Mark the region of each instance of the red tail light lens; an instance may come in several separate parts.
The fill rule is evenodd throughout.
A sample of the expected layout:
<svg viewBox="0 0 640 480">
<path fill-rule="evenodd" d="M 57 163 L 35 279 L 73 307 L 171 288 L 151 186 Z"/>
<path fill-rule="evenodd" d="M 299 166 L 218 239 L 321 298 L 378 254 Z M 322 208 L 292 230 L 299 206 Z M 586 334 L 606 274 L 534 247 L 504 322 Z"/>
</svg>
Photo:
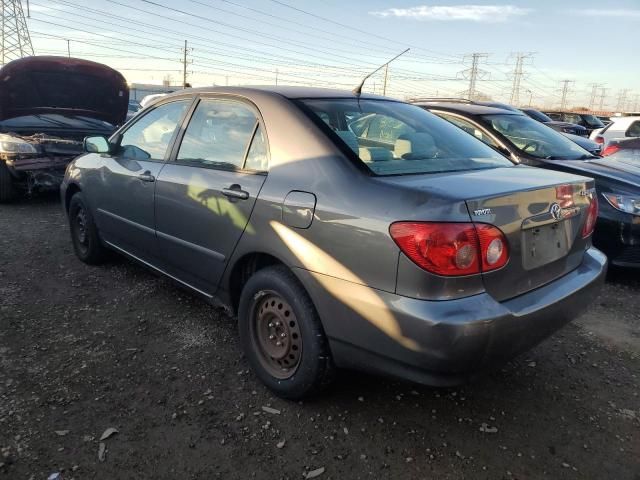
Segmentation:
<svg viewBox="0 0 640 480">
<path fill-rule="evenodd" d="M 603 143 L 604 145 L 604 137 L 600 136 L 595 136 L 597 137 L 593 140 L 597 143 L 602 145 Z"/>
<path fill-rule="evenodd" d="M 503 266 L 508 261 L 508 249 L 506 239 L 500 230 L 493 226 L 484 224 L 458 223 L 404 222 L 398 222 L 391 225 L 390 230 L 391 236 L 398 245 L 404 254 L 420 267 L 435 274 L 446 276 L 459 276 L 477 274 L 483 271 L 494 270 Z"/>
<path fill-rule="evenodd" d="M 583 238 L 586 238 L 592 234 L 595 228 L 596 223 L 599 209 L 598 200 L 596 194 L 591 195 L 590 203 L 588 207 L 586 219 L 583 227 L 582 234 Z"/>
<path fill-rule="evenodd" d="M 604 156 L 612 155 L 620 150 L 620 147 L 617 145 L 609 145 L 602 151 L 601 155 Z"/>
</svg>

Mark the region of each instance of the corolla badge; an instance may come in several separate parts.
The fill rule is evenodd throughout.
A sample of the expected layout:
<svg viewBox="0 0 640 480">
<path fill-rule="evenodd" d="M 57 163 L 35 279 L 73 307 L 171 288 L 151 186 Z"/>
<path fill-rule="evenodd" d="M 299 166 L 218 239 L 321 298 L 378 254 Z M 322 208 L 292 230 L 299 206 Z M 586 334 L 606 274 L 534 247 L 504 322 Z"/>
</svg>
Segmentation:
<svg viewBox="0 0 640 480">
<path fill-rule="evenodd" d="M 493 213 L 491 209 L 489 208 L 484 208 L 482 209 L 477 209 L 473 211 L 473 214 L 476 216 L 490 215 Z"/>
<path fill-rule="evenodd" d="M 561 207 L 558 203 L 553 203 L 550 208 L 550 213 L 555 220 L 561 220 L 563 216 L 562 208 Z"/>
</svg>

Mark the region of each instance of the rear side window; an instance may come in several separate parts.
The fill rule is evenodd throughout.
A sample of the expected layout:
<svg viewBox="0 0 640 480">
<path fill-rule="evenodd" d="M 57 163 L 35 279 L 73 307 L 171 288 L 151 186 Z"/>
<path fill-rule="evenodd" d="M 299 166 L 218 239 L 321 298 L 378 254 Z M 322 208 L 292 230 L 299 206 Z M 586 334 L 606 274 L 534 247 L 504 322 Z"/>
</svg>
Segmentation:
<svg viewBox="0 0 640 480">
<path fill-rule="evenodd" d="M 513 164 L 479 140 L 464 133 L 457 127 L 417 106 L 393 101 L 350 98 L 346 99 L 312 99 L 302 100 L 302 108 L 307 114 L 328 125 L 328 129 L 323 128 L 332 139 L 353 151 L 372 172 L 379 175 L 389 175 L 444 172 L 512 166 Z"/>
<path fill-rule="evenodd" d="M 640 121 L 634 121 L 627 130 L 626 134 L 626 137 L 640 137 Z"/>
<path fill-rule="evenodd" d="M 190 100 L 177 101 L 161 105 L 146 114 L 136 121 L 124 132 L 120 144 L 122 157 L 138 160 L 150 160 L 163 161 L 169 145 L 177 127 L 181 121 L 186 109 L 192 101 Z"/>
<path fill-rule="evenodd" d="M 198 105 L 188 125 L 181 143 L 176 161 L 192 164 L 196 166 L 215 167 L 227 169 L 243 169 L 247 149 L 256 129 L 258 122 L 257 116 L 250 107 L 240 102 L 227 100 L 209 99 L 204 99 Z"/>
<path fill-rule="evenodd" d="M 492 138 L 487 135 L 481 130 L 472 123 L 466 120 L 453 115 L 445 114 L 447 113 L 438 112 L 437 114 L 441 117 L 449 121 L 463 130 L 468 133 L 479 139 L 485 143 L 492 146 L 497 148 L 498 146 L 493 140 Z"/>
</svg>

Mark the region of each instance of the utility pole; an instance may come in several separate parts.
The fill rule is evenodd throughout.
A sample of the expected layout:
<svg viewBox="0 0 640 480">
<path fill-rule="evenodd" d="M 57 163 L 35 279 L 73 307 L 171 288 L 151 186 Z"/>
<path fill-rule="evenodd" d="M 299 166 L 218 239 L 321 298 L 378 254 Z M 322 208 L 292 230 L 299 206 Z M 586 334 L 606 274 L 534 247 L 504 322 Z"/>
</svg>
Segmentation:
<svg viewBox="0 0 640 480">
<path fill-rule="evenodd" d="M 183 65 L 183 88 L 187 88 L 188 84 L 187 79 L 187 65 L 192 62 L 187 59 L 188 53 L 193 49 L 189 48 L 188 47 L 188 43 L 186 39 L 184 42 L 184 48 L 182 49 L 183 55 L 181 62 Z"/>
<path fill-rule="evenodd" d="M 469 85 L 468 90 L 462 93 L 470 100 L 476 98 L 479 92 L 476 90 L 477 80 L 487 77 L 489 73 L 479 68 L 479 64 L 482 59 L 488 58 L 488 53 L 477 53 L 477 52 L 465 57 L 465 59 L 470 58 L 471 60 L 471 67 L 459 73 L 465 79 L 469 79 Z"/>
<path fill-rule="evenodd" d="M 589 110 L 592 111 L 595 109 L 596 102 L 598 95 L 598 89 L 601 89 L 604 85 L 605 84 L 593 83 L 591 85 L 592 89 L 590 99 L 589 106 Z"/>
<path fill-rule="evenodd" d="M 569 89 L 570 85 L 575 81 L 572 80 L 562 80 L 561 82 L 563 85 L 562 92 L 560 109 L 563 110 L 567 107 L 567 97 L 569 93 Z"/>
<path fill-rule="evenodd" d="M 385 68 L 384 82 L 383 87 L 383 96 L 386 96 L 387 88 L 388 74 L 389 64 L 387 64 Z"/>
<path fill-rule="evenodd" d="M 34 52 L 22 6 L 21 0 L 0 0 L 0 5 L 2 8 L 0 20 L 0 66 L 12 60 L 28 56 L 34 55 Z"/>
<path fill-rule="evenodd" d="M 619 91 L 617 101 L 616 110 L 619 112 L 623 112 L 625 109 L 625 105 L 627 100 L 627 96 L 630 90 L 628 89 L 623 89 Z"/>
<path fill-rule="evenodd" d="M 68 58 L 70 58 L 71 57 L 70 52 L 70 40 L 68 39 L 65 41 L 67 42 Z"/>
<path fill-rule="evenodd" d="M 276 68 L 275 73 L 275 84 L 277 87 L 278 83 L 278 78 L 279 72 L 278 68 Z"/>
<path fill-rule="evenodd" d="M 640 98 L 640 94 L 634 94 L 633 107 L 633 111 L 634 113 L 638 113 L 639 112 Z"/>
<path fill-rule="evenodd" d="M 520 92 L 521 80 L 524 75 L 523 69 L 524 63 L 527 58 L 532 58 L 535 53 L 533 52 L 519 52 L 515 54 L 516 56 L 516 62 L 515 67 L 513 73 L 513 80 L 512 89 L 510 97 L 510 104 L 515 105 L 519 105 L 520 101 Z"/>
<path fill-rule="evenodd" d="M 599 111 L 603 111 L 604 109 L 604 101 L 606 97 L 606 94 L 609 89 L 610 88 L 604 88 L 604 87 L 600 89 L 599 106 Z"/>
</svg>

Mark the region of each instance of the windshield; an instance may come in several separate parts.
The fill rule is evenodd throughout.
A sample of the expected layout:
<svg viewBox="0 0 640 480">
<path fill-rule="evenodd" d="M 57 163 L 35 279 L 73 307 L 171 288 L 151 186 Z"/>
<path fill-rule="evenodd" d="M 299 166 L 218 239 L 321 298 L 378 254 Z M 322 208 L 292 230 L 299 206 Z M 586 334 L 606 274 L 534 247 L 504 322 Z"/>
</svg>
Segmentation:
<svg viewBox="0 0 640 480">
<path fill-rule="evenodd" d="M 592 158 L 591 154 L 561 134 L 525 115 L 518 115 L 499 114 L 495 115 L 486 115 L 482 117 L 493 129 L 507 138 L 517 149 L 534 157 L 546 159 L 574 160 Z"/>
<path fill-rule="evenodd" d="M 536 110 L 532 110 L 526 109 L 528 110 L 523 110 L 526 114 L 535 120 L 544 123 L 552 122 L 553 120 L 549 117 L 543 113 Z"/>
<path fill-rule="evenodd" d="M 511 162 L 483 143 L 446 121 L 416 106 L 393 101 L 377 100 L 360 100 L 354 99 L 310 99 L 301 101 L 316 117 L 325 122 L 335 135 L 334 140 L 340 141 L 354 152 L 374 174 L 382 175 L 432 173 L 514 166 Z"/>
<path fill-rule="evenodd" d="M 587 114 L 581 114 L 583 121 L 591 127 L 597 128 L 601 128 L 605 126 L 604 125 L 600 119 L 593 115 Z"/>
</svg>

